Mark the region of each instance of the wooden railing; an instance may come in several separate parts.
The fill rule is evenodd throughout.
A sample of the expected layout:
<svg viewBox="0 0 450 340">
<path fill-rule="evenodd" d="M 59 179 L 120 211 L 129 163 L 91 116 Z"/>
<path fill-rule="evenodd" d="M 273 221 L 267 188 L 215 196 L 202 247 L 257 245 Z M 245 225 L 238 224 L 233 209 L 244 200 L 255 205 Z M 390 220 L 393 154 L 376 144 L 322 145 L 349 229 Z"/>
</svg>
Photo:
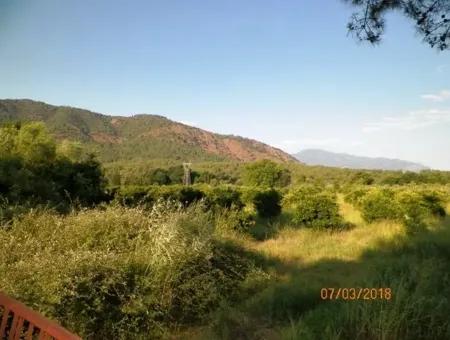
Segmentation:
<svg viewBox="0 0 450 340">
<path fill-rule="evenodd" d="M 81 340 L 81 338 L 71 333 L 56 323 L 47 319 L 38 313 L 25 306 L 25 305 L 0 292 L 0 339 L 16 340 L 23 339 L 30 339 L 48 340 L 52 339 L 59 340 Z"/>
</svg>

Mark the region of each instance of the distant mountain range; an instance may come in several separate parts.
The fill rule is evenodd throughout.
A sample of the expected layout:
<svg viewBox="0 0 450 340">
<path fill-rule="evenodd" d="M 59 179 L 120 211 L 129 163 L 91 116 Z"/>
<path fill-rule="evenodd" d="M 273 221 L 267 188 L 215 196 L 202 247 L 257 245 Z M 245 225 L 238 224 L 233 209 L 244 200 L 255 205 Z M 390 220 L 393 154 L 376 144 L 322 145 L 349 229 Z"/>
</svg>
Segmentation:
<svg viewBox="0 0 450 340">
<path fill-rule="evenodd" d="M 142 114 L 127 117 L 106 115 L 92 112 L 87 110 L 63 106 L 55 106 L 40 102 L 24 99 L 19 100 L 0 100 L 0 122 L 13 121 L 43 121 L 51 132 L 60 140 L 67 139 L 81 142 L 97 153 L 100 159 L 105 162 L 122 160 L 169 159 L 184 161 L 223 160 L 251 161 L 261 159 L 269 159 L 282 162 L 295 161 L 295 158 L 281 150 L 251 139 L 230 135 L 223 135 L 210 132 L 173 121 L 161 116 Z"/>
<path fill-rule="evenodd" d="M 318 165 L 343 168 L 362 169 L 398 170 L 409 171 L 413 171 L 417 172 L 423 170 L 430 169 L 423 165 L 407 161 L 397 159 L 364 157 L 360 156 L 356 156 L 344 153 L 336 153 L 318 149 L 307 149 L 293 155 L 293 156 L 302 162 L 308 165 Z"/>
</svg>

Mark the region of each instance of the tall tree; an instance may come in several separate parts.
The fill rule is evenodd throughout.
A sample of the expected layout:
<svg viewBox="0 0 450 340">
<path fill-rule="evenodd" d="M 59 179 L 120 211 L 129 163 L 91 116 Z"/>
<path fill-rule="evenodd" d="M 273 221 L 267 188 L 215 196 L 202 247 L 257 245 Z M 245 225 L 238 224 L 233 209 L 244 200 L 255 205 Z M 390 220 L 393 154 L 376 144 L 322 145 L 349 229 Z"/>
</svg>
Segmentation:
<svg viewBox="0 0 450 340">
<path fill-rule="evenodd" d="M 424 41 L 432 47 L 442 51 L 450 49 L 450 0 L 343 0 L 358 8 L 358 11 L 353 14 L 348 25 L 349 31 L 360 41 L 367 41 L 373 44 L 380 42 L 382 36 L 385 28 L 385 16 L 388 12 L 397 10 L 401 12 L 406 16 L 414 21 L 418 33 L 422 36 Z"/>
<path fill-rule="evenodd" d="M 243 170 L 242 178 L 245 185 L 253 186 L 266 187 L 266 188 L 283 187 L 289 185 L 291 180 L 290 172 L 279 164 L 274 162 L 270 160 L 261 160 L 251 163 L 247 164 Z"/>
<path fill-rule="evenodd" d="M 23 125 L 18 132 L 15 145 L 18 153 L 22 156 L 25 161 L 32 163 L 48 163 L 54 161 L 56 154 L 56 143 L 45 127 L 44 123 L 40 122 L 32 122 Z"/>
</svg>

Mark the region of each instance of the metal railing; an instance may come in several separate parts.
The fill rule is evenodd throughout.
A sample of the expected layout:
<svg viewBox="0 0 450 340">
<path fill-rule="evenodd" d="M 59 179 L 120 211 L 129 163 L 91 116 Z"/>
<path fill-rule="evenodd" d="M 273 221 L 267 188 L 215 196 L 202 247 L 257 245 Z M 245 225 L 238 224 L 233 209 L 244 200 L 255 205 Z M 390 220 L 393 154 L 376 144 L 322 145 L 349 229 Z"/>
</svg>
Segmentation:
<svg viewBox="0 0 450 340">
<path fill-rule="evenodd" d="M 23 304 L 0 292 L 0 339 L 16 340 L 23 339 L 30 339 L 48 340 L 52 339 L 59 340 L 81 340 L 81 338 L 76 335 L 71 333 L 67 330 L 56 323 L 47 319 L 38 313 L 29 308 Z"/>
</svg>

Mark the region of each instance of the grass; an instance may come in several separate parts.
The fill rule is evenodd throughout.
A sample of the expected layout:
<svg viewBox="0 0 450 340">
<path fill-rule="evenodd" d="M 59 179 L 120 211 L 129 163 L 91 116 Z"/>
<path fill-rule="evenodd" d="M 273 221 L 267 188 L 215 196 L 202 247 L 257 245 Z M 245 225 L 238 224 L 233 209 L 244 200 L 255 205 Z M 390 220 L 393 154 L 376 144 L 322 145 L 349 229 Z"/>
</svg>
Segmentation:
<svg viewBox="0 0 450 340">
<path fill-rule="evenodd" d="M 221 242 L 214 234 L 214 222 L 209 214 L 204 212 L 201 206 L 193 206 L 187 209 L 159 202 L 151 211 L 113 206 L 82 210 L 64 216 L 48 211 L 30 212 L 15 220 L 9 225 L 0 227 L 0 289 L 47 316 L 58 320 L 66 327 L 86 339 L 139 339 L 164 337 L 182 326 L 204 322 L 210 312 L 225 300 L 230 301 L 242 282 L 248 277 L 258 277 L 258 271 L 254 271 L 251 263 L 231 245 Z"/>
<path fill-rule="evenodd" d="M 282 216 L 271 222 L 276 225 L 275 232 L 264 236 L 269 224 L 261 219 L 256 222 L 262 236 L 257 238 L 234 233 L 221 234 L 210 215 L 195 205 L 187 210 L 163 205 L 149 213 L 141 209 L 111 206 L 81 211 L 64 216 L 48 212 L 30 212 L 0 229 L 0 289 L 10 294 L 87 338 L 116 338 L 137 339 L 149 337 L 180 339 L 393 339 L 446 339 L 450 334 L 450 301 L 450 218 L 438 220 L 426 230 L 410 235 L 400 223 L 385 221 L 370 224 L 363 222 L 359 212 L 339 197 L 340 213 L 353 227 L 343 230 L 319 230 L 290 225 L 288 216 Z M 320 299 L 320 289 L 328 287 L 391 287 L 394 297 L 391 301 L 324 301 Z"/>
<path fill-rule="evenodd" d="M 346 220 L 354 225 L 353 229 L 342 231 L 328 231 L 284 226 L 274 238 L 258 241 L 250 239 L 239 240 L 244 247 L 263 259 L 261 263 L 271 275 L 271 281 L 263 290 L 245 300 L 238 306 L 227 307 L 218 317 L 212 337 L 227 339 L 406 339 L 445 339 L 450 333 L 450 323 L 446 315 L 450 315 L 449 297 L 450 292 L 447 286 L 450 280 L 448 274 L 443 274 L 450 266 L 449 248 L 450 244 L 450 218 L 438 221 L 428 231 L 411 236 L 406 233 L 405 227 L 398 223 L 389 221 L 368 224 L 363 222 L 359 212 L 339 197 L 341 213 Z M 384 301 L 366 302 L 320 301 L 320 289 L 327 287 L 391 287 L 396 298 L 389 302 Z M 438 282 L 440 276 L 443 282 Z"/>
</svg>

